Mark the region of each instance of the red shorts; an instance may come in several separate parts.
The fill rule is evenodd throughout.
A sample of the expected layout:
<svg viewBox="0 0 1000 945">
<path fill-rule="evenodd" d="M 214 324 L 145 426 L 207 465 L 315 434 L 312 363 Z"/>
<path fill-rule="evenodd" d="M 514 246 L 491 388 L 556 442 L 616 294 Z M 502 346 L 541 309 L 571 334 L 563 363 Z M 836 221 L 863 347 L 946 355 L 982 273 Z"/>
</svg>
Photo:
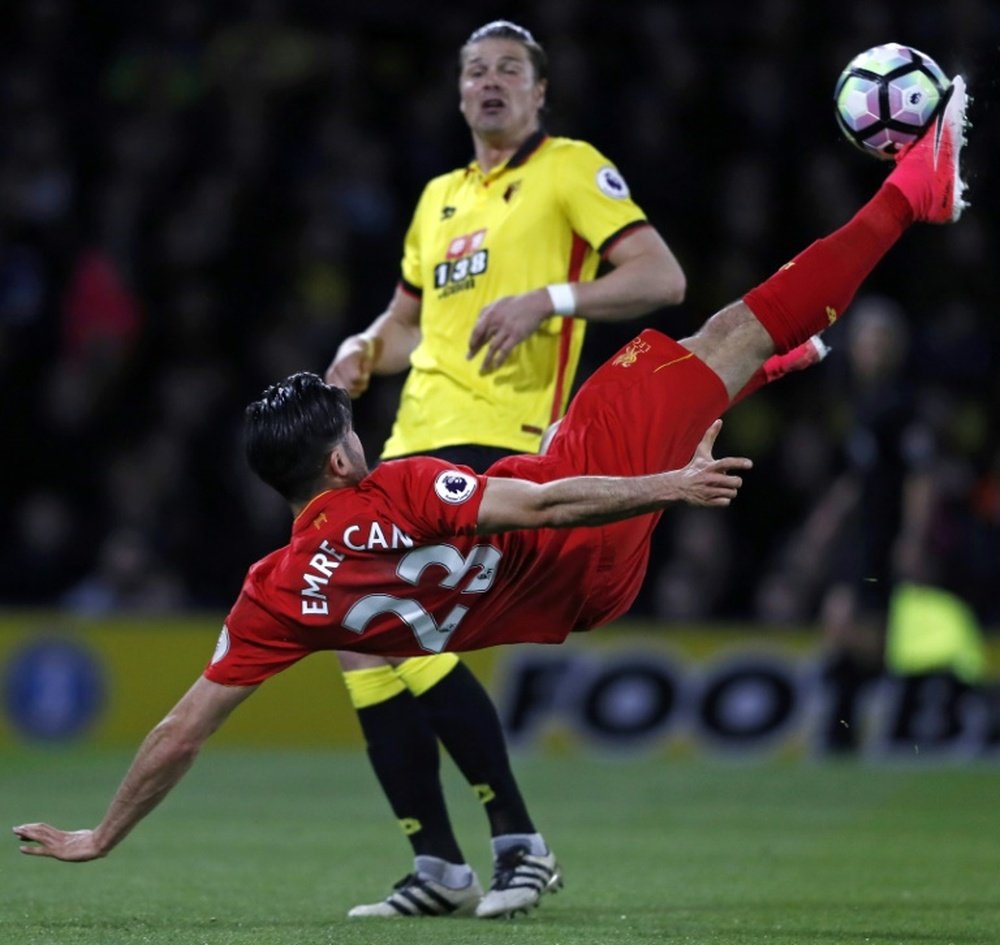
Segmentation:
<svg viewBox="0 0 1000 945">
<path fill-rule="evenodd" d="M 558 459 L 575 475 L 642 475 L 685 466 L 707 429 L 729 406 L 729 396 L 721 379 L 704 362 L 674 340 L 654 330 L 646 330 L 603 365 L 582 385 L 549 447 L 548 455 Z"/>
<path fill-rule="evenodd" d="M 708 427 L 727 410 L 730 400 L 721 378 L 700 359 L 672 339 L 656 331 L 646 330 L 597 370 L 579 389 L 547 452 L 561 475 L 642 475 L 686 466 Z M 625 612 L 639 593 L 648 562 L 651 535 L 661 512 L 619 522 L 599 528 L 601 546 L 586 609 L 591 625 L 611 620 Z"/>
</svg>

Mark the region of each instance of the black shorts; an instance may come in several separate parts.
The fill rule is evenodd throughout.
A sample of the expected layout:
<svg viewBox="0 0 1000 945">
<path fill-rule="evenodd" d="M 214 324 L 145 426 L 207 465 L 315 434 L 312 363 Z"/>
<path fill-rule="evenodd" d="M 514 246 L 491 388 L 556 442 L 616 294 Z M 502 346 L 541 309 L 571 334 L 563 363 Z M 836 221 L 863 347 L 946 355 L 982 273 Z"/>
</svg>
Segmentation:
<svg viewBox="0 0 1000 945">
<path fill-rule="evenodd" d="M 387 457 L 387 459 L 400 459 L 415 455 L 420 455 L 434 457 L 453 464 L 466 466 L 481 474 L 495 462 L 507 456 L 516 455 L 518 451 L 474 444 L 458 444 L 416 454 L 406 454 L 402 456 Z"/>
</svg>

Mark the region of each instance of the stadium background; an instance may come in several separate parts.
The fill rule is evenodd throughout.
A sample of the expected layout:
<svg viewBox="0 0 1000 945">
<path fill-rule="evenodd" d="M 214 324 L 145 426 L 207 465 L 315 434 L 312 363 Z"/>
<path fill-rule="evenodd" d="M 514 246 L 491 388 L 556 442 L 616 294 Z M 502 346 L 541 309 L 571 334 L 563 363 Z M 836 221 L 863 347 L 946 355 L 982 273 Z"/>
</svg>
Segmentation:
<svg viewBox="0 0 1000 945">
<path fill-rule="evenodd" d="M 468 133 L 456 109 L 455 52 L 472 28 L 495 16 L 509 16 L 532 29 L 551 55 L 548 130 L 589 139 L 617 162 L 638 200 L 678 254 L 690 278 L 684 307 L 617 328 L 595 326 L 589 334 L 581 376 L 646 323 L 679 336 L 845 218 L 877 184 L 886 169 L 847 146 L 835 128 L 829 96 L 837 73 L 854 53 L 888 39 L 913 44 L 971 81 L 975 130 L 968 164 L 973 210 L 955 229 L 914 231 L 867 284 L 903 304 L 917 329 L 910 378 L 930 400 L 959 485 L 947 548 L 953 573 L 988 629 L 1000 623 L 994 580 L 1000 569 L 1000 439 L 996 418 L 998 205 L 991 170 L 998 143 L 996 102 L 1000 11 L 986 0 L 934 3 L 655 2 L 439 3 L 430 11 L 400 1 L 345 5 L 317 2 L 77 4 L 60 0 L 18 0 L 6 7 L 0 68 L 0 412 L 4 443 L 0 602 L 10 613 L 1 633 L 7 738 L 24 737 L 25 664 L 70 680 L 61 738 L 98 703 L 72 653 L 77 641 L 111 680 L 115 722 L 98 719 L 81 733 L 126 741 L 156 718 L 134 709 L 145 678 L 167 681 L 172 695 L 198 671 L 249 562 L 285 539 L 288 511 L 244 470 L 239 438 L 242 405 L 267 383 L 297 369 L 323 370 L 340 337 L 367 323 L 386 302 L 396 279 L 402 234 L 424 181 L 469 159 Z M 717 647 L 711 627 L 721 620 L 790 653 L 815 641 L 816 596 L 782 610 L 768 597 L 786 538 L 840 470 L 844 365 L 837 327 L 828 364 L 749 400 L 726 426 L 723 449 L 751 454 L 758 465 L 736 507 L 724 513 L 670 515 L 660 531 L 649 580 L 635 611 L 652 648 L 667 647 L 695 627 L 694 650 Z M 368 454 L 376 456 L 395 407 L 399 382 L 389 380 L 357 404 Z M 291 729 L 325 724 L 315 706 L 298 700 Z M 502 657 L 489 654 L 474 664 L 490 676 Z M 35 641 L 59 641 L 33 665 Z"/>
</svg>

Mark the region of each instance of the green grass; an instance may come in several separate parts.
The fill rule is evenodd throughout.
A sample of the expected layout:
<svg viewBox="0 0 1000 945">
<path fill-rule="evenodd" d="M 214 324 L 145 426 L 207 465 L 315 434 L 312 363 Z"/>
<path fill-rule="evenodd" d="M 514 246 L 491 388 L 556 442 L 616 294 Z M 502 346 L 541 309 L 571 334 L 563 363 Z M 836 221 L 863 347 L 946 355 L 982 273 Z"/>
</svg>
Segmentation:
<svg viewBox="0 0 1000 945">
<path fill-rule="evenodd" d="M 516 764 L 536 818 L 560 856 L 568 885 L 528 918 L 490 923 L 475 919 L 350 922 L 343 917 L 348 905 L 377 898 L 409 868 L 409 855 L 361 754 L 209 750 L 172 796 L 110 858 L 86 865 L 20 857 L 13 836 L 0 854 L 0 944 L 117 945 L 121 943 L 252 945 L 332 943 L 379 945 L 658 943 L 665 945 L 920 945 L 991 945 L 1000 941 L 999 839 L 1000 833 L 1000 769 L 988 766 L 900 766 L 809 762 L 727 763 L 716 761 L 617 760 L 522 758 Z M 93 825 L 125 767 L 127 755 L 28 751 L 0 754 L 0 808 L 6 825 L 41 818 L 67 828 Z M 445 773 L 460 838 L 484 881 L 490 871 L 484 819 L 450 767 Z"/>
</svg>

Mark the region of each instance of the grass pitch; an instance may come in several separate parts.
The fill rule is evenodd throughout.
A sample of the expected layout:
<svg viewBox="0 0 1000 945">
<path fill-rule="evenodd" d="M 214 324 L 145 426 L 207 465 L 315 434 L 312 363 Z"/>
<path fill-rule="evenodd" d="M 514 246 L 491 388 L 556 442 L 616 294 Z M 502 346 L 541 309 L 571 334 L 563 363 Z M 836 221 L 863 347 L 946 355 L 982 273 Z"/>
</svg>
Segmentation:
<svg viewBox="0 0 1000 945">
<path fill-rule="evenodd" d="M 187 780 L 108 859 L 84 865 L 21 857 L 12 835 L 0 857 L 0 942 L 4 945 L 189 945 L 311 945 L 321 943 L 380 945 L 659 943 L 666 945 L 994 945 L 1000 941 L 999 835 L 1000 831 L 1000 768 L 993 766 L 898 766 L 806 761 L 738 764 L 707 760 L 520 758 L 515 763 L 534 815 L 561 858 L 567 887 L 528 918 L 490 922 L 475 919 L 350 921 L 343 916 L 350 904 L 378 899 L 409 868 L 410 856 L 362 755 L 354 753 L 239 752 L 208 747 Z M 0 754 L 0 800 L 6 825 L 43 818 L 65 828 L 94 825 L 131 755 L 25 751 Z M 445 775 L 459 836 L 485 885 L 491 872 L 484 819 L 458 775 L 446 767 Z"/>
</svg>

